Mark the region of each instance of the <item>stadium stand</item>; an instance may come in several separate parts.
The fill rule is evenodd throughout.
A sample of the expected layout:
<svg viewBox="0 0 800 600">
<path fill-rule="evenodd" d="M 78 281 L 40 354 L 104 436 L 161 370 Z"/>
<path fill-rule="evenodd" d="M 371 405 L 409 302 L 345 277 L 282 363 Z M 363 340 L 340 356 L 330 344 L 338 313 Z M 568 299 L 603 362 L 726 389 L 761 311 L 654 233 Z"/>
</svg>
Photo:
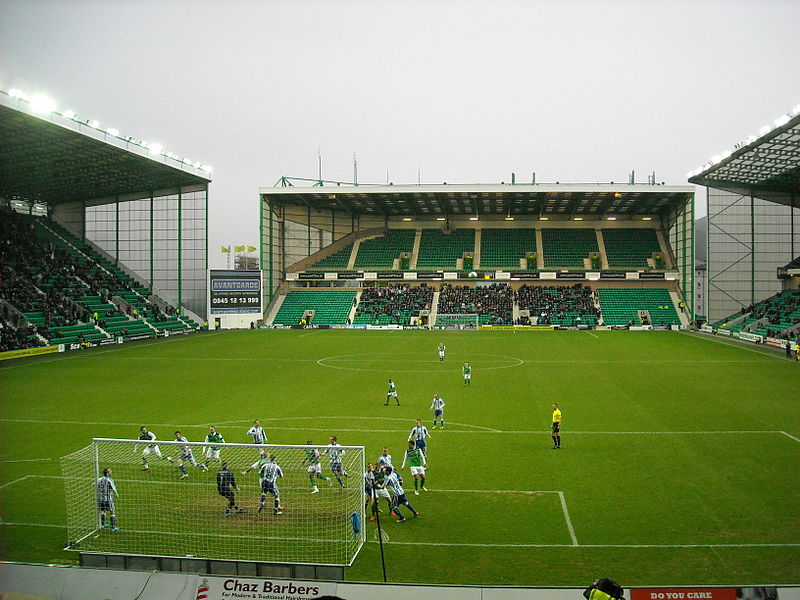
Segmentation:
<svg viewBox="0 0 800 600">
<path fill-rule="evenodd" d="M 570 267 L 585 268 L 584 259 L 589 258 L 590 252 L 599 252 L 595 229 L 561 229 L 545 228 L 541 230 L 542 236 L 544 266 L 549 267 Z"/>
<path fill-rule="evenodd" d="M 153 335 L 158 331 L 191 329 L 192 325 L 174 314 L 168 315 L 146 299 L 149 290 L 137 286 L 134 279 L 52 221 L 3 210 L 2 227 L 3 244 L 0 249 L 3 267 L 0 297 L 23 316 L 25 321 L 21 327 L 14 327 L 4 318 L 2 347 L 6 350 L 45 345 L 88 342 L 106 339 L 113 335 Z M 124 315 L 110 300 L 114 297 L 120 298 L 120 305 L 127 306 L 128 316 Z"/>
<path fill-rule="evenodd" d="M 501 268 L 520 269 L 520 260 L 525 258 L 527 252 L 537 252 L 535 229 L 506 229 L 484 228 L 481 232 L 480 266 Z"/>
<path fill-rule="evenodd" d="M 648 311 L 651 325 L 680 325 L 680 319 L 674 307 L 669 291 L 664 288 L 631 289 L 609 288 L 600 288 L 598 292 L 604 325 L 636 325 L 643 324 L 638 311 Z"/>
<path fill-rule="evenodd" d="M 439 314 L 477 314 L 481 324 L 495 324 L 500 325 L 513 324 L 513 313 L 514 295 L 512 289 L 505 284 L 494 283 L 487 286 L 470 287 L 447 284 L 442 285 L 438 301 L 437 310 Z"/>
<path fill-rule="evenodd" d="M 655 229 L 622 229 L 603 229 L 602 233 L 609 267 L 649 267 L 647 260 L 655 253 L 660 255 L 661 250 Z"/>
<path fill-rule="evenodd" d="M 306 310 L 315 310 L 312 324 L 323 325 L 346 324 L 357 292 L 351 291 L 323 291 L 295 290 L 288 293 L 273 320 L 273 324 L 295 325 L 299 323 Z"/>
<path fill-rule="evenodd" d="M 530 320 L 522 319 L 520 324 L 527 325 L 536 317 L 538 325 L 597 325 L 600 312 L 595 305 L 595 297 L 591 288 L 578 284 L 571 286 L 533 286 L 525 284 L 521 286 L 517 292 L 518 309 L 530 311 Z"/>
<path fill-rule="evenodd" d="M 399 283 L 381 287 L 364 288 L 352 324 L 371 324 L 375 325 L 396 324 L 409 324 L 411 316 L 419 316 L 420 310 L 430 310 L 433 298 L 434 290 L 424 283 L 418 286 L 413 286 Z"/>
<path fill-rule="evenodd" d="M 382 237 L 368 239 L 361 241 L 354 265 L 355 268 L 378 268 L 389 269 L 393 268 L 394 260 L 399 258 L 402 252 L 412 252 L 416 234 L 416 230 L 400 229 L 398 230 L 389 230 Z"/>
<path fill-rule="evenodd" d="M 437 229 L 423 229 L 416 266 L 420 268 L 455 267 L 457 261 L 466 252 L 475 252 L 475 229 L 457 229 L 447 233 Z"/>
<path fill-rule="evenodd" d="M 782 339 L 793 339 L 799 333 L 794 329 L 800 322 L 800 290 L 787 290 L 748 307 L 744 307 L 741 312 L 730 316 L 714 324 L 715 327 L 736 332 L 743 331 L 759 335 Z"/>
<path fill-rule="evenodd" d="M 343 248 L 318 261 L 310 266 L 308 270 L 342 270 L 347 268 L 354 244 L 349 244 Z"/>
</svg>

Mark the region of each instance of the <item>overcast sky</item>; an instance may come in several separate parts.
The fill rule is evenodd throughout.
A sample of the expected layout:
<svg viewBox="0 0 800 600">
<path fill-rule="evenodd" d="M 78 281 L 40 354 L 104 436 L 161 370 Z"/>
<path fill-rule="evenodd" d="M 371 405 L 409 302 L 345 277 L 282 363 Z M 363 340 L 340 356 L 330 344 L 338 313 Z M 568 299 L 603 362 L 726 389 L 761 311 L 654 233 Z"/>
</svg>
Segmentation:
<svg viewBox="0 0 800 600">
<path fill-rule="evenodd" d="M 0 88 L 51 95 L 60 110 L 72 109 L 82 116 L 214 167 L 210 196 L 210 266 L 225 266 L 220 245 L 258 243 L 258 186 L 272 186 L 281 175 L 316 177 L 318 147 L 321 151 L 324 178 L 352 180 L 354 152 L 360 181 L 411 183 L 464 183 L 509 181 L 514 170 L 518 182 L 529 181 L 534 171 L 538 182 L 626 181 L 631 169 L 644 182 L 651 171 L 668 184 L 686 184 L 686 173 L 800 103 L 800 0 L 724 1 L 438 1 L 290 2 L 107 0 L 0 0 Z"/>
</svg>

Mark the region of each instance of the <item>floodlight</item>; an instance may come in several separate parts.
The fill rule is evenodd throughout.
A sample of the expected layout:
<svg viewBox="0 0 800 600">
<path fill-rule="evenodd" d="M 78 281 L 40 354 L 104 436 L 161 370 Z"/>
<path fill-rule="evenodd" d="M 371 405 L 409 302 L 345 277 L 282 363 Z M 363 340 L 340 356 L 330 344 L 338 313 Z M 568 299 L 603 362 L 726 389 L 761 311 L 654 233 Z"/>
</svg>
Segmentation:
<svg viewBox="0 0 800 600">
<path fill-rule="evenodd" d="M 615 192 L 614 195 L 615 198 L 619 198 L 622 197 L 622 193 L 620 192 Z"/>
<path fill-rule="evenodd" d="M 73 119 L 76 117 L 76 113 L 72 110 L 68 110 L 63 113 L 62 114 L 63 117 L 67 119 Z"/>
<path fill-rule="evenodd" d="M 436 220 L 439 221 L 444 221 L 447 219 L 444 217 L 437 217 Z"/>
<path fill-rule="evenodd" d="M 410 217 L 404 217 L 402 220 L 407 222 L 412 220 L 412 218 Z"/>
<path fill-rule="evenodd" d="M 797 104 L 790 112 L 790 114 L 793 116 L 800 114 L 800 104 Z"/>
<path fill-rule="evenodd" d="M 113 128 L 107 128 L 106 130 L 108 134 L 115 137 L 119 137 L 119 132 L 117 129 Z"/>
<path fill-rule="evenodd" d="M 184 163 L 190 165 L 192 164 L 192 160 L 188 158 L 184 157 L 183 160 Z"/>
<path fill-rule="evenodd" d="M 617 217 L 613 216 L 609 217 L 607 217 L 607 220 L 610 221 L 616 221 L 617 219 Z"/>
<path fill-rule="evenodd" d="M 723 151 L 722 156 L 723 159 L 728 158 L 732 153 L 732 151 L 727 149 Z"/>
<path fill-rule="evenodd" d="M 94 120 L 90 120 L 86 122 L 88 126 L 96 129 L 99 128 L 100 123 L 98 121 Z"/>
<path fill-rule="evenodd" d="M 768 125 L 764 125 L 758 130 L 759 136 L 762 136 L 768 133 L 771 129 L 772 128 Z"/>
<path fill-rule="evenodd" d="M 790 121 L 790 117 L 787 115 L 782 115 L 774 121 L 775 126 L 778 127 L 782 126 L 786 124 Z"/>
<path fill-rule="evenodd" d="M 539 217 L 539 220 L 542 221 L 548 221 L 549 219 L 549 217 Z"/>
<path fill-rule="evenodd" d="M 35 94 L 30 100 L 32 111 L 39 114 L 47 114 L 53 112 L 55 109 L 55 101 L 48 97 L 42 94 Z"/>
<path fill-rule="evenodd" d="M 149 151 L 156 155 L 160 155 L 161 151 L 163 150 L 163 146 L 161 144 L 157 143 L 153 143 L 149 144 Z"/>
<path fill-rule="evenodd" d="M 472 221 L 478 221 L 479 219 L 480 218 L 476 216 L 474 217 L 470 217 L 469 220 Z"/>
<path fill-rule="evenodd" d="M 504 219 L 507 221 L 513 221 L 514 219 L 515 218 L 511 216 L 508 216 Z"/>
<path fill-rule="evenodd" d="M 199 169 L 201 167 L 201 163 L 198 161 L 194 163 L 194 167 Z"/>
<path fill-rule="evenodd" d="M 721 156 L 719 155 L 713 155 L 711 159 L 712 164 L 718 164 L 721 160 Z"/>
<path fill-rule="evenodd" d="M 583 217 L 574 217 L 573 221 L 582 221 L 583 219 Z"/>
<path fill-rule="evenodd" d="M 24 100 L 28 100 L 28 95 L 24 92 L 21 90 L 16 88 L 12 88 L 9 93 L 9 94 L 12 98 L 16 98 Z"/>
<path fill-rule="evenodd" d="M 201 168 L 201 170 L 203 170 L 207 172 L 207 173 L 211 173 L 213 169 L 213 167 L 209 165 L 203 165 Z"/>
<path fill-rule="evenodd" d="M 642 220 L 645 221 L 651 221 L 652 219 L 652 217 L 643 217 Z"/>
</svg>

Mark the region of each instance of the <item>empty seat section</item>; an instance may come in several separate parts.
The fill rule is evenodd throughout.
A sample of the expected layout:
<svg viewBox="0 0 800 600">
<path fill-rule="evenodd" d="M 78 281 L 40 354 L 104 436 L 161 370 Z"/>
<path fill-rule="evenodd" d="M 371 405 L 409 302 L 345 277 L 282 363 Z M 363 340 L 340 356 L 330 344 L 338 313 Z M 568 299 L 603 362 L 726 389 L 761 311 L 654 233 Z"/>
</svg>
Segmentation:
<svg viewBox="0 0 800 600">
<path fill-rule="evenodd" d="M 669 291 L 663 288 L 645 289 L 634 289 L 600 288 L 598 292 L 603 318 L 605 325 L 641 325 L 638 310 L 648 310 L 653 325 L 665 325 L 680 324 L 680 320 L 673 304 Z"/>
<path fill-rule="evenodd" d="M 542 238 L 544 263 L 545 267 L 570 267 L 585 268 L 584 259 L 589 257 L 590 252 L 599 252 L 595 230 L 591 229 L 556 229 L 546 228 L 542 230 Z"/>
<path fill-rule="evenodd" d="M 465 252 L 475 252 L 475 229 L 457 229 L 447 234 L 437 229 L 423 229 L 422 233 L 418 258 L 416 264 L 417 268 L 455 268 L 457 260 L 462 257 Z"/>
<path fill-rule="evenodd" d="M 416 230 L 400 230 L 389 230 L 384 236 L 362 240 L 359 246 L 359 250 L 354 264 L 355 268 L 375 268 L 392 269 L 395 259 L 399 258 L 401 253 L 405 252 L 412 253 L 416 234 Z"/>
<path fill-rule="evenodd" d="M 661 250 L 655 229 L 604 229 L 602 233 L 609 267 L 648 267 L 647 259 L 655 253 L 660 253 Z"/>
<path fill-rule="evenodd" d="M 278 312 L 273 321 L 274 324 L 287 324 L 291 325 L 298 324 L 306 310 L 315 310 L 313 324 L 321 325 L 346 324 L 356 293 L 352 291 L 320 291 L 298 290 L 288 292 Z"/>
<path fill-rule="evenodd" d="M 526 258 L 526 252 L 536 252 L 536 237 L 534 229 L 495 229 L 483 228 L 481 234 L 480 267 L 502 267 L 520 269 L 520 259 Z"/>
<path fill-rule="evenodd" d="M 318 261 L 309 267 L 309 269 L 324 270 L 337 270 L 346 269 L 352 252 L 353 244 L 350 244 Z"/>
</svg>

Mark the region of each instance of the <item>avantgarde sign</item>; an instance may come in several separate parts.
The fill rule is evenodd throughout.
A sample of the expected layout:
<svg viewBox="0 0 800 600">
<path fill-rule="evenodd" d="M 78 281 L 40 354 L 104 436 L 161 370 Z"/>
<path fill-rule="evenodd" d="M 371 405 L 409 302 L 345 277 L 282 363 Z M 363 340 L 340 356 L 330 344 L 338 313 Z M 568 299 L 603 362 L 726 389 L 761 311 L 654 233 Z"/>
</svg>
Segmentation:
<svg viewBox="0 0 800 600">
<path fill-rule="evenodd" d="M 260 271 L 213 270 L 209 271 L 209 308 L 212 315 L 252 313 L 258 313 L 262 311 L 262 277 Z"/>
</svg>

